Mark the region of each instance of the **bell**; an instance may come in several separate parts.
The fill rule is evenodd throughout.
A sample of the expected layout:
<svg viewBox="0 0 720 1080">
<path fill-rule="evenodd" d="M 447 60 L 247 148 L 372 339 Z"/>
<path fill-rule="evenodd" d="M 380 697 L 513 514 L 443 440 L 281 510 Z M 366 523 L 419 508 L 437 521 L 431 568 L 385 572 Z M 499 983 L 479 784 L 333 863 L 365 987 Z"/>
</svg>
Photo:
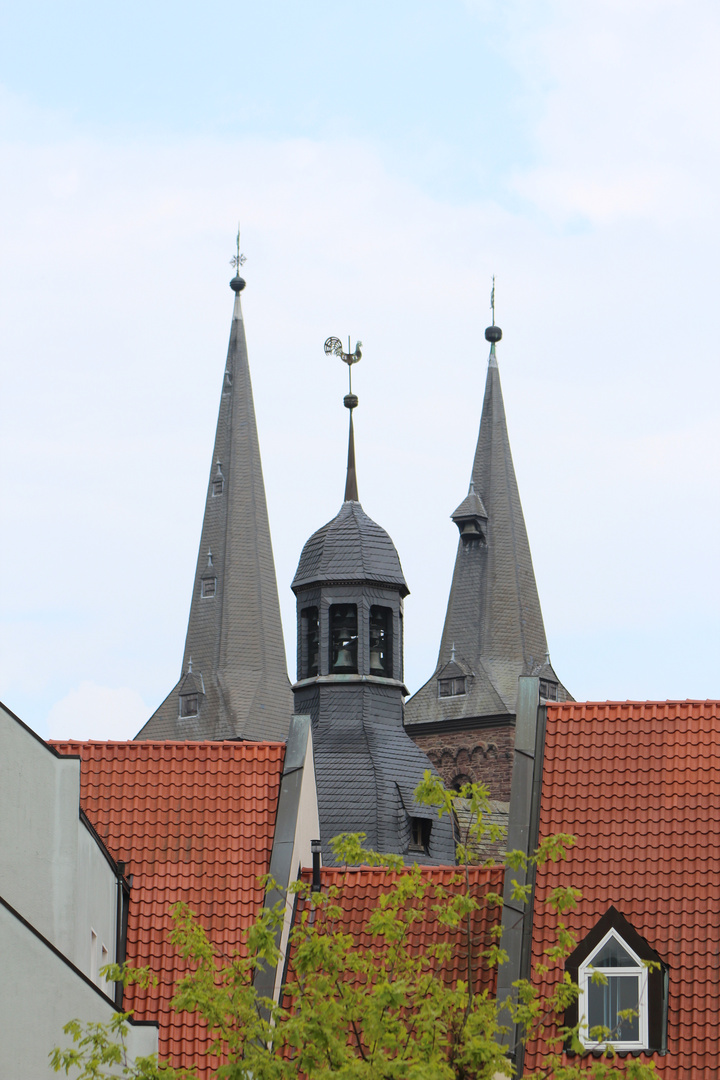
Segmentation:
<svg viewBox="0 0 720 1080">
<path fill-rule="evenodd" d="M 373 648 L 370 652 L 370 667 L 371 671 L 376 670 L 384 670 L 384 662 L 381 650 L 378 648 Z"/>
<path fill-rule="evenodd" d="M 334 666 L 336 668 L 349 667 L 353 667 L 353 660 L 350 652 L 347 648 L 343 647 L 338 650 L 338 651 Z"/>
</svg>

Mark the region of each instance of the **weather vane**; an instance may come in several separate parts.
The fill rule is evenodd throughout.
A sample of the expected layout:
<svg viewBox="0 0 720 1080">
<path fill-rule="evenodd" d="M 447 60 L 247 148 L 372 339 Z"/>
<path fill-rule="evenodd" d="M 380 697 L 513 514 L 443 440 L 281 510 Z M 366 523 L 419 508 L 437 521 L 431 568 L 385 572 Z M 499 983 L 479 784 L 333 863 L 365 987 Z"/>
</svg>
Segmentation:
<svg viewBox="0 0 720 1080">
<path fill-rule="evenodd" d="M 246 260 L 246 256 L 240 252 L 240 228 L 239 225 L 236 240 L 236 254 L 230 261 L 230 265 L 235 269 L 237 274 L 239 275 L 240 271 Z"/>
<path fill-rule="evenodd" d="M 349 387 L 348 395 L 345 396 L 344 401 L 345 406 L 351 410 L 357 406 L 358 402 L 357 396 L 352 393 L 352 386 L 351 375 L 352 365 L 356 363 L 360 360 L 362 355 L 361 350 L 362 342 L 357 340 L 354 352 L 350 352 L 350 337 L 348 337 L 348 353 L 343 351 L 342 343 L 339 338 L 332 336 L 325 341 L 324 350 L 327 355 L 334 355 L 338 356 L 348 365 Z"/>
<path fill-rule="evenodd" d="M 493 275 L 492 280 L 492 285 L 490 303 L 492 314 L 492 325 L 495 326 L 495 275 Z"/>
</svg>

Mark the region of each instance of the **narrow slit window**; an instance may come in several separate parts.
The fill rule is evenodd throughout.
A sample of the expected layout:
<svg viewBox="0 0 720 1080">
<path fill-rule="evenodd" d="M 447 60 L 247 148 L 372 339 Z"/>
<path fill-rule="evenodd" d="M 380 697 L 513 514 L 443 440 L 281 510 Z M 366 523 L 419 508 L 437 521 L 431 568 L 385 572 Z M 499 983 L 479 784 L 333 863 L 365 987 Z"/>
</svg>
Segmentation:
<svg viewBox="0 0 720 1080">
<path fill-rule="evenodd" d="M 369 633 L 369 658 L 370 674 L 381 677 L 392 678 L 392 609 L 375 605 L 370 608 Z"/>
<path fill-rule="evenodd" d="M 430 839 L 432 823 L 430 819 L 415 817 L 410 817 L 411 835 L 408 851 L 412 853 L 424 854 L 428 854 L 429 850 Z"/>
<path fill-rule="evenodd" d="M 330 629 L 330 674 L 344 674 L 357 673 L 358 669 L 357 657 L 358 653 L 357 606 L 353 604 L 331 605 L 329 609 Z"/>
<path fill-rule="evenodd" d="M 98 939 L 97 934 L 94 929 L 91 928 L 90 955 L 90 977 L 92 982 L 96 984 L 98 983 Z"/>
<path fill-rule="evenodd" d="M 314 606 L 302 610 L 301 615 L 303 642 L 303 649 L 301 661 L 302 678 L 311 678 L 318 675 L 319 648 L 319 627 L 318 608 Z"/>
</svg>

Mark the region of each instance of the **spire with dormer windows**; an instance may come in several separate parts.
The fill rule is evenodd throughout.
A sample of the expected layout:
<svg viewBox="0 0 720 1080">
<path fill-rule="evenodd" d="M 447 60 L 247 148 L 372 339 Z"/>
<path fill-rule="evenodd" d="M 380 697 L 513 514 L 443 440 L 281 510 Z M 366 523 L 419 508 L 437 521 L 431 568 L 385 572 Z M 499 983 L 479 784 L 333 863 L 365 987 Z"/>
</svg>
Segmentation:
<svg viewBox="0 0 720 1080">
<path fill-rule="evenodd" d="M 447 720 L 457 721 L 515 713 L 519 676 L 539 675 L 547 696 L 564 700 L 568 696 L 551 667 L 526 528 L 511 453 L 496 352 L 503 333 L 495 324 L 485 330 L 490 347 L 484 402 L 468 494 L 451 516 L 461 533 L 436 670 L 430 680 L 406 703 L 405 724 L 412 726 Z"/>
<path fill-rule="evenodd" d="M 239 252 L 233 262 L 238 272 L 230 284 L 236 295 L 204 516 L 180 681 L 138 734 L 137 739 L 285 739 L 293 709 L 287 669 L 240 294 L 246 285 L 238 273 L 244 259 Z"/>
</svg>

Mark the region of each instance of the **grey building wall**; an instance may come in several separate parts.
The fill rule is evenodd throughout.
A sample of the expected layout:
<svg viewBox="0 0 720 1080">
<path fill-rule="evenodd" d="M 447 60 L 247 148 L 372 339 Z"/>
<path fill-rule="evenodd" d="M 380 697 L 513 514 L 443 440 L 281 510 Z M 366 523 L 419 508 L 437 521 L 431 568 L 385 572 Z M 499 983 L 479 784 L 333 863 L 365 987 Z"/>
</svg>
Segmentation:
<svg viewBox="0 0 720 1080">
<path fill-rule="evenodd" d="M 18 915 L 0 902 L 0 955 L 2 959 L 2 976 L 0 980 L 0 1074 L 4 1080 L 47 1080 L 58 1075 L 50 1068 L 49 1055 L 55 1046 L 70 1046 L 70 1039 L 61 1029 L 71 1019 L 80 1018 L 85 1022 L 108 1022 L 116 1012 L 113 1002 L 26 924 Z M 126 1046 L 131 1059 L 157 1052 L 158 1030 L 156 1024 L 131 1024 Z"/>
<path fill-rule="evenodd" d="M 58 755 L 5 708 L 0 705 L 0 895 L 85 974 L 90 975 L 101 961 L 102 944 L 107 947 L 109 963 L 115 959 L 116 933 L 117 876 L 104 851 L 79 815 L 80 761 Z M 96 956 L 91 955 L 92 930 L 95 934 Z"/>
</svg>

